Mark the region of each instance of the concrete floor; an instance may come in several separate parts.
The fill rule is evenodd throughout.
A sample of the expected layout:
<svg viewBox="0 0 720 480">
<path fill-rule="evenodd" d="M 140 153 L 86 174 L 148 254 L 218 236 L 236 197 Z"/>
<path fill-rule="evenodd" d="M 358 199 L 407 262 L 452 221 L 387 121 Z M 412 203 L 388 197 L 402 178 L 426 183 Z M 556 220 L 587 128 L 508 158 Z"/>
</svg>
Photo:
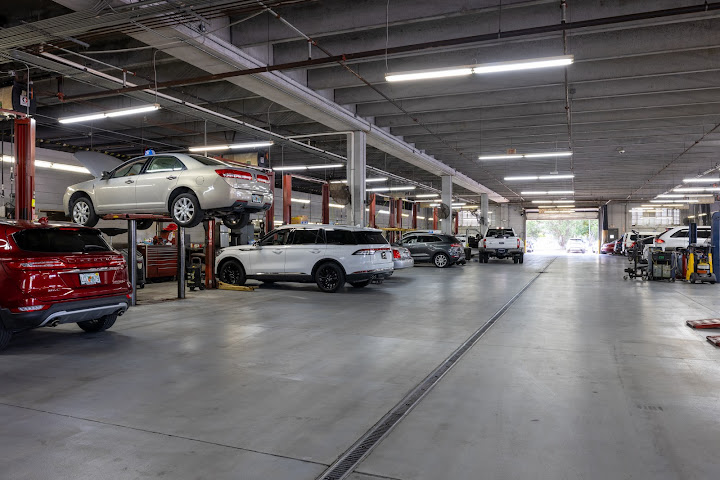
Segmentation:
<svg viewBox="0 0 720 480">
<path fill-rule="evenodd" d="M 279 284 L 251 292 L 199 291 L 184 301 L 152 303 L 134 308 L 105 334 L 83 334 L 75 325 L 34 331 L 16 337 L 0 361 L 0 479 L 132 479 L 149 477 L 179 479 L 313 479 L 530 280 L 553 258 L 529 254 L 523 266 L 501 261 L 440 270 L 425 265 L 399 272 L 383 285 L 331 295 L 320 293 L 313 285 Z M 352 479 L 717 479 L 720 426 L 720 351 L 704 341 L 707 331 L 694 331 L 683 325 L 686 319 L 720 316 L 718 286 L 622 281 L 623 257 L 559 256 L 465 357 L 361 464 Z M 147 295 L 162 298 L 167 285 L 146 287 Z"/>
</svg>

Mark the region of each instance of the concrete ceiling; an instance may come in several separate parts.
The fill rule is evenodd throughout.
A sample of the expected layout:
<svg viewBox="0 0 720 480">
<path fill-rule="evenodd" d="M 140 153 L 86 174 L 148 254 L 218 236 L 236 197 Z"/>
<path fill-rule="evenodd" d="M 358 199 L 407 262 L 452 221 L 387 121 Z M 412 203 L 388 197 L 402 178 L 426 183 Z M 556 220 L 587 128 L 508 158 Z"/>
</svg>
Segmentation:
<svg viewBox="0 0 720 480">
<path fill-rule="evenodd" d="M 512 202 L 527 202 L 538 197 L 520 196 L 525 190 L 574 190 L 576 201 L 646 200 L 677 185 L 683 177 L 693 176 L 716 166 L 720 142 L 720 10 L 711 2 L 707 11 L 665 11 L 703 4 L 697 0 L 609 1 L 568 0 L 567 21 L 574 28 L 567 30 L 567 51 L 577 62 L 565 69 L 543 70 L 391 84 L 384 80 L 385 73 L 564 54 L 562 32 L 536 28 L 561 24 L 560 0 L 503 0 L 457 0 L 436 1 L 384 0 L 264 2 L 298 30 L 292 29 L 253 2 L 196 2 L 193 8 L 169 1 L 156 8 L 164 13 L 153 19 L 135 18 L 96 28 L 78 26 L 59 35 L 38 29 L 12 39 L 12 49 L 37 56 L 40 43 L 51 43 L 136 73 L 134 83 L 163 82 L 202 76 L 214 70 L 177 49 L 181 47 L 202 51 L 202 46 L 172 45 L 178 33 L 160 19 L 175 18 L 185 27 L 195 29 L 199 24 L 265 66 L 308 60 L 308 42 L 297 31 L 312 37 L 322 49 L 336 55 L 388 48 L 392 54 L 370 56 L 346 63 L 357 75 L 335 62 L 284 69 L 282 74 L 381 130 L 389 132 Z M 93 126 L 60 126 L 53 120 L 62 115 L 130 104 L 126 94 L 92 98 L 61 104 L 55 95 L 57 87 L 52 70 L 32 69 L 39 96 L 38 137 L 46 141 L 135 155 L 148 146 L 169 151 L 203 143 L 205 120 L 169 108 L 142 119 L 129 118 Z M 309 111 L 262 93 L 245 76 L 165 89 L 161 91 L 283 135 L 309 134 L 339 129 Z M 3 28 L 81 14 L 106 15 L 129 1 L 106 2 L 58 0 L 54 3 L 33 1 L 30 9 L 11 8 L 5 15 Z M 439 176 L 370 145 L 367 164 L 438 187 Z M 563 150 L 572 147 L 573 158 L 508 161 L 477 161 L 478 155 L 501 154 L 512 147 L 523 153 Z M 78 74 L 65 78 L 64 93 L 69 97 L 104 91 L 88 75 Z M 504 176 L 547 174 L 557 169 L 561 173 L 575 173 L 575 180 L 544 182 L 506 182 Z M 242 134 L 224 125 L 207 122 L 208 143 L 242 140 Z M 312 142 L 320 148 L 345 155 L 344 136 L 315 138 Z M 271 153 L 275 162 L 308 162 L 308 153 L 285 148 Z M 119 71 L 56 49 L 54 53 L 116 76 Z M 444 40 L 499 33 L 458 45 L 444 46 Z M 393 54 L 392 48 L 436 41 L 435 45 Z M 313 60 L 326 56 L 316 45 L 310 50 Z M 17 62 L 6 61 L 0 69 L 18 68 Z M 458 193 L 471 196 L 475 192 L 457 186 Z M 566 111 L 566 92 L 570 100 L 570 123 Z M 86 5 L 100 5 L 97 11 L 80 8 Z M 11 54 L 9 49 L 0 42 L 0 53 Z M 89 43 L 89 48 L 79 46 L 73 39 Z M 656 11 L 641 18 L 626 16 Z"/>
</svg>

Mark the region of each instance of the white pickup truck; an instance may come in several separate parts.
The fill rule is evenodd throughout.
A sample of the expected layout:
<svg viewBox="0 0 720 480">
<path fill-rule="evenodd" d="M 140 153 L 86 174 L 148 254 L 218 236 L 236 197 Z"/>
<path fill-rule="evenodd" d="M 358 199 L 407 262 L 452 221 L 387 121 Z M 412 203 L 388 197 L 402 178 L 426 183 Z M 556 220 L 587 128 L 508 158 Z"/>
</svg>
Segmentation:
<svg viewBox="0 0 720 480">
<path fill-rule="evenodd" d="M 479 258 L 481 263 L 488 263 L 490 257 L 501 259 L 506 258 L 512 258 L 514 263 L 523 263 L 524 257 L 524 241 L 516 235 L 513 229 L 509 228 L 489 228 L 484 237 L 479 243 Z"/>
</svg>

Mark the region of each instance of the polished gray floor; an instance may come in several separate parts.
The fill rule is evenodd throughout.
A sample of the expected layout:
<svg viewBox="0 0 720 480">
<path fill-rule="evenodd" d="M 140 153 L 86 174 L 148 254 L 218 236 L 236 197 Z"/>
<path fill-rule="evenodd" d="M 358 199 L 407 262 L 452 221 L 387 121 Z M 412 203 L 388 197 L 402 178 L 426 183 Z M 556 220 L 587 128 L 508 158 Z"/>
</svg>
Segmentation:
<svg viewBox="0 0 720 480">
<path fill-rule="evenodd" d="M 147 304 L 130 310 L 110 332 L 84 335 L 74 325 L 30 332 L 17 337 L 0 359 L 0 479 L 128 479 L 143 478 L 196 479 L 313 479 L 486 320 L 537 275 L 553 258 L 528 254 L 525 265 L 497 262 L 444 269 L 422 266 L 398 273 L 383 285 L 328 295 L 309 285 L 276 285 L 249 292 L 197 292 L 184 301 Z M 359 466 L 353 479 L 718 479 L 720 434 L 720 351 L 703 340 L 706 334 L 683 326 L 686 319 L 720 316 L 718 286 L 622 281 L 623 258 L 560 255 L 463 359 Z"/>
</svg>

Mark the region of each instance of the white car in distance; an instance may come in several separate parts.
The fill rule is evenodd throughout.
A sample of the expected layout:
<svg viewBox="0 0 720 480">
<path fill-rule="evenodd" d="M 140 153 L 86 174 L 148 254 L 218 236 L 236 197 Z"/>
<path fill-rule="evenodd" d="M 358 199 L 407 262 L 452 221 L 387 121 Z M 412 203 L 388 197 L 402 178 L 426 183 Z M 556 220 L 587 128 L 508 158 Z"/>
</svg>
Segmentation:
<svg viewBox="0 0 720 480">
<path fill-rule="evenodd" d="M 320 290 L 330 293 L 337 292 L 347 282 L 354 287 L 361 288 L 372 282 L 379 283 L 393 274 L 393 251 L 380 230 L 366 228 L 332 225 L 284 225 L 270 232 L 254 245 L 233 246 L 223 249 L 216 261 L 217 278 L 222 282 L 233 285 L 244 285 L 249 278 L 268 283 L 280 281 L 289 282 L 316 283 Z"/>
<path fill-rule="evenodd" d="M 683 226 L 668 229 L 668 230 L 654 238 L 654 241 L 645 245 L 643 252 L 643 258 L 649 259 L 649 251 L 651 247 L 659 248 L 663 251 L 671 251 L 688 248 L 689 244 L 689 226 Z M 709 245 L 711 234 L 711 226 L 697 226 L 697 245 Z"/>
</svg>

